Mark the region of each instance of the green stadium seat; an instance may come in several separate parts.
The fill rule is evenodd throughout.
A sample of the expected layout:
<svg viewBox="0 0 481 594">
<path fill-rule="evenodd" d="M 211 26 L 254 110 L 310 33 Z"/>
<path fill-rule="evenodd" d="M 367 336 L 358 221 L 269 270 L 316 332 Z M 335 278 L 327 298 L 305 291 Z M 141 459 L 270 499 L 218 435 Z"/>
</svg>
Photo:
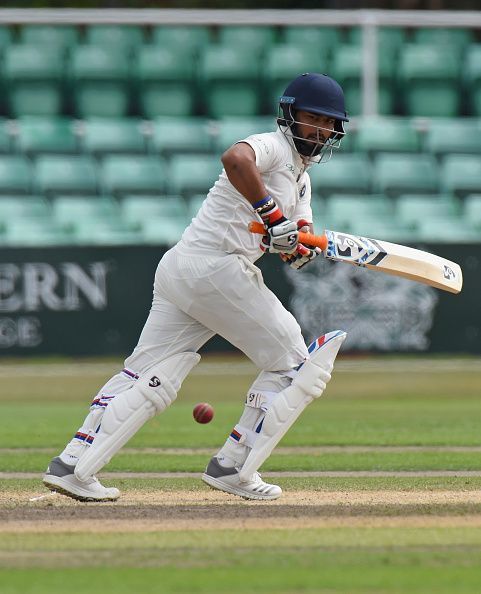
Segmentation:
<svg viewBox="0 0 481 594">
<path fill-rule="evenodd" d="M 75 194 L 81 195 L 86 194 L 96 194 L 98 189 L 96 164 L 94 160 L 88 156 L 46 155 L 42 155 L 36 158 L 34 169 L 34 183 L 38 192 L 48 195 Z"/>
<path fill-rule="evenodd" d="M 102 184 L 104 191 L 108 194 L 118 196 L 132 194 L 163 194 L 166 183 L 165 174 L 165 165 L 159 158 L 152 156 L 134 156 L 108 156 L 104 159 L 101 172 L 102 176 Z"/>
<path fill-rule="evenodd" d="M 58 154 L 65 153 L 76 153 L 78 150 L 78 143 L 73 120 L 62 118 L 41 117 L 31 116 L 25 116 L 17 120 L 17 135 L 16 144 L 19 151 L 27 155 L 36 155 L 42 153 L 54 153 Z"/>
<path fill-rule="evenodd" d="M 420 139 L 418 133 L 409 120 L 402 119 L 380 118 L 367 118 L 360 121 L 356 137 L 356 149 L 371 154 L 378 152 L 405 152 L 412 153 L 420 150 Z"/>
<path fill-rule="evenodd" d="M 452 217 L 448 218 L 428 219 L 419 222 L 417 230 L 417 236 L 420 241 L 428 241 L 438 243 L 469 243 L 474 242 L 479 243 L 481 240 L 481 232 L 475 229 L 468 223 L 461 218 L 454 219 Z"/>
<path fill-rule="evenodd" d="M 425 136 L 425 147 L 428 152 L 437 156 L 441 156 L 447 153 L 469 153 L 481 155 L 481 121 L 474 118 L 448 118 L 444 119 L 430 119 L 428 126 L 429 126 Z"/>
<path fill-rule="evenodd" d="M 473 194 L 467 196 L 464 200 L 463 212 L 463 216 L 465 220 L 470 222 L 477 229 L 481 230 L 481 194 Z"/>
<path fill-rule="evenodd" d="M 333 76 L 343 87 L 346 103 L 346 108 L 349 114 L 356 115 L 360 114 L 362 110 L 362 77 L 363 57 L 359 47 L 353 44 L 345 44 L 339 46 L 333 57 L 331 67 Z M 394 106 L 393 77 L 395 70 L 395 60 L 393 51 L 386 50 L 378 54 L 378 73 L 379 85 L 378 108 L 380 114 L 391 114 Z"/>
<path fill-rule="evenodd" d="M 181 48 L 156 45 L 145 45 L 140 48 L 137 56 L 135 74 L 138 87 L 138 99 L 141 111 L 144 116 L 150 119 L 160 116 L 190 116 L 194 111 L 196 93 L 194 83 L 194 62 L 191 53 L 181 46 Z"/>
<path fill-rule="evenodd" d="M 44 197 L 27 195 L 0 195 L 0 221 L 10 220 L 24 218 L 50 218 L 52 213 L 50 203 Z"/>
<path fill-rule="evenodd" d="M 219 27 L 218 34 L 219 43 L 227 46 L 236 48 L 242 51 L 246 48 L 260 52 L 262 52 L 275 43 L 277 35 L 276 29 L 271 26 L 243 26 L 228 25 Z"/>
<path fill-rule="evenodd" d="M 0 118 L 0 153 L 10 153 L 12 149 L 12 136 L 10 127 L 5 119 Z"/>
<path fill-rule="evenodd" d="M 287 26 L 283 28 L 283 35 L 282 42 L 291 45 L 295 45 L 299 47 L 304 47 L 313 52 L 319 53 L 322 55 L 332 55 L 336 50 L 342 41 L 342 37 L 340 29 L 336 27 L 324 26 L 319 26 Z"/>
<path fill-rule="evenodd" d="M 326 196 L 333 193 L 368 193 L 370 189 L 371 167 L 369 159 L 366 155 L 358 154 L 348 154 L 336 153 L 330 161 L 311 167 L 309 171 L 311 182 L 312 192 L 321 196 Z"/>
<path fill-rule="evenodd" d="M 24 218 L 7 221 L 3 241 L 3 243 L 13 247 L 20 247 L 25 246 L 34 247 L 58 245 L 71 244 L 73 239 L 69 233 L 48 219 L 40 218 L 28 218 Z"/>
<path fill-rule="evenodd" d="M 451 28 L 444 27 L 440 28 L 416 28 L 413 32 L 413 42 L 418 44 L 429 45 L 437 45 L 444 48 L 448 47 L 452 51 L 457 51 L 459 55 L 466 49 L 468 45 L 474 41 L 474 31 L 466 28 Z"/>
<path fill-rule="evenodd" d="M 52 199 L 52 210 L 54 219 L 60 226 L 70 226 L 74 227 L 79 221 L 89 222 L 108 219 L 113 221 L 120 218 L 120 210 L 118 204 L 113 198 L 109 197 L 86 195 L 88 196 L 57 196 Z"/>
<path fill-rule="evenodd" d="M 146 144 L 141 122 L 136 119 L 118 118 L 91 118 L 84 122 L 82 134 L 82 146 L 85 151 L 96 156 L 101 156 L 107 153 L 125 153 L 132 154 L 146 152 Z"/>
<path fill-rule="evenodd" d="M 114 220 L 106 218 L 92 220 L 80 220 L 75 223 L 73 230 L 73 236 L 75 243 L 83 245 L 137 245 L 143 242 L 142 234 L 137 230 L 126 224 L 120 220 Z"/>
<path fill-rule="evenodd" d="M 419 222 L 427 219 L 432 220 L 440 218 L 444 219 L 451 218 L 456 219 L 460 213 L 460 206 L 458 201 L 448 195 L 429 195 L 405 194 L 398 197 L 396 202 L 395 211 L 395 218 L 401 222 L 408 225 L 417 225 Z"/>
<path fill-rule="evenodd" d="M 19 36 L 20 42 L 30 45 L 34 45 L 44 47 L 53 46 L 61 51 L 66 50 L 78 43 L 80 36 L 79 28 L 75 26 L 63 25 L 44 25 L 24 24 L 19 29 Z"/>
<path fill-rule="evenodd" d="M 207 193 L 217 180 L 222 169 L 222 164 L 217 156 L 207 155 L 174 155 L 171 160 L 169 171 L 169 189 L 177 194 L 190 195 L 203 192 Z"/>
<path fill-rule="evenodd" d="M 480 155 L 457 154 L 447 155 L 443 160 L 441 171 L 441 181 L 440 183 L 442 191 L 456 195 L 461 197 L 470 194 L 481 192 L 481 160 Z"/>
<path fill-rule="evenodd" d="M 0 194 L 29 194 L 31 189 L 32 182 L 31 165 L 27 158 L 20 156 L 0 156 Z"/>
<path fill-rule="evenodd" d="M 203 26 L 180 26 L 162 25 L 152 28 L 152 43 L 168 49 L 172 49 L 177 50 L 181 49 L 191 54 L 196 54 L 211 42 L 209 27 Z"/>
<path fill-rule="evenodd" d="M 243 139 L 251 135 L 275 131 L 277 127 L 275 118 L 271 116 L 261 117 L 244 118 L 240 117 L 226 117 L 216 122 L 215 141 L 215 145 L 217 152 L 222 152 L 238 141 Z"/>
<path fill-rule="evenodd" d="M 472 115 L 481 116 L 481 44 L 472 44 L 467 51 L 463 73 L 464 85 L 468 101 L 468 107 Z"/>
<path fill-rule="evenodd" d="M 377 221 L 383 220 L 386 223 L 392 220 L 392 204 L 390 200 L 381 195 L 332 194 L 326 199 L 323 213 L 316 212 L 315 218 L 318 222 L 322 221 L 325 228 L 333 229 L 341 231 L 354 230 L 357 221 Z"/>
<path fill-rule="evenodd" d="M 97 45 L 80 45 L 72 50 L 70 65 L 70 75 L 72 83 L 72 99 L 76 113 L 80 118 L 95 117 L 121 117 L 126 116 L 129 108 L 130 78 L 130 62 L 126 52 L 117 47 L 116 52 L 110 51 L 108 47 Z"/>
<path fill-rule="evenodd" d="M 3 75 L 5 88 L 10 114 L 15 117 L 26 115 L 56 115 L 62 111 L 63 93 L 62 83 L 64 70 L 63 53 L 52 47 L 40 47 L 36 45 L 11 45 L 6 48 L 4 56 Z"/>
<path fill-rule="evenodd" d="M 130 53 L 138 47 L 144 42 L 144 30 L 141 26 L 123 25 L 91 25 L 86 28 L 85 36 L 86 38 L 86 43 L 96 45 L 104 45 L 110 50 L 115 52 L 119 50 L 125 52 Z"/>
<path fill-rule="evenodd" d="M 166 116 L 156 118 L 153 123 L 151 143 L 153 150 L 162 154 L 168 155 L 177 152 L 193 152 L 198 153 L 207 152 L 212 149 L 212 141 L 211 126 L 209 122 L 206 118 L 193 118 L 171 117 Z"/>
<path fill-rule="evenodd" d="M 136 225 L 141 226 L 143 222 L 151 218 L 180 221 L 184 226 L 188 225 L 190 221 L 187 206 L 182 196 L 162 196 L 156 195 L 152 195 L 124 196 L 121 203 L 121 210 L 123 221 Z"/>
<path fill-rule="evenodd" d="M 381 153 L 374 159 L 373 180 L 373 190 L 391 196 L 396 196 L 403 193 L 434 193 L 438 191 L 438 168 L 434 156 L 425 154 L 407 154 L 397 153 L 387 154 Z"/>
<path fill-rule="evenodd" d="M 201 83 L 202 93 L 206 111 L 211 116 L 215 118 L 226 116 L 246 116 L 257 115 L 260 108 L 259 73 L 259 58 L 256 52 L 246 47 L 243 51 L 242 60 L 239 60 L 239 48 L 220 45 L 206 47 L 200 58 L 199 69 L 199 76 Z"/>
<path fill-rule="evenodd" d="M 0 28 L 0 51 L 3 52 L 4 48 L 5 48 L 12 43 L 13 36 L 12 31 L 12 30 L 9 26 L 1 25 Z"/>
<path fill-rule="evenodd" d="M 412 116 L 443 116 L 452 117 L 458 115 L 460 106 L 459 79 L 459 61 L 457 55 L 448 47 L 406 44 L 401 53 L 399 64 L 399 87 L 406 113 Z"/>
<path fill-rule="evenodd" d="M 149 244 L 157 244 L 169 246 L 173 245 L 179 241 L 186 227 L 182 222 L 176 219 L 169 219 L 168 224 L 164 218 L 152 218 L 142 222 L 141 232 L 144 243 Z"/>
<path fill-rule="evenodd" d="M 288 84 L 301 73 L 306 72 L 326 72 L 328 63 L 327 50 L 324 54 L 320 51 L 313 53 L 310 48 L 285 43 L 271 46 L 267 52 L 264 60 L 263 73 L 264 86 L 266 89 L 266 98 L 267 102 L 265 108 L 267 113 L 277 113 L 277 108 L 280 96 L 282 96 Z"/>
<path fill-rule="evenodd" d="M 386 51 L 396 55 L 406 41 L 406 34 L 405 29 L 398 27 L 378 27 L 377 33 L 378 41 L 378 46 L 381 52 Z M 358 50 L 363 41 L 362 37 L 363 33 L 362 27 L 355 27 L 348 30 L 347 35 L 347 42 L 358 46 Z"/>
</svg>

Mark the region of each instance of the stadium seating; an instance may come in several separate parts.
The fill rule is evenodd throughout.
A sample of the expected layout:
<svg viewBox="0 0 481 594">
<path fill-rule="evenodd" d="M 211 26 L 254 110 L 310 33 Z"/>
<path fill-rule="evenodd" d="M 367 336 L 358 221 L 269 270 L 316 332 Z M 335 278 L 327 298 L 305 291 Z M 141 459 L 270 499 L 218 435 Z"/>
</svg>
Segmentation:
<svg viewBox="0 0 481 594">
<path fill-rule="evenodd" d="M 441 28 L 418 28 L 413 31 L 413 42 L 418 44 L 431 45 L 437 45 L 440 47 L 448 47 L 450 51 L 454 51 L 460 54 L 466 49 L 468 45 L 474 41 L 474 31 L 469 29 L 457 28 L 451 28 L 443 27 Z"/>
<path fill-rule="evenodd" d="M 303 47 L 314 53 L 326 54 L 330 57 L 334 54 L 338 46 L 342 41 L 342 36 L 339 28 L 326 26 L 321 27 L 315 26 L 289 26 L 283 28 L 282 41 L 289 45 L 295 45 L 299 47 Z"/>
<path fill-rule="evenodd" d="M 243 52 L 246 48 L 262 53 L 276 42 L 276 32 L 274 28 L 269 26 L 242 26 L 228 25 L 219 27 L 218 36 L 219 43 L 230 47 L 234 47 Z"/>
<path fill-rule="evenodd" d="M 256 51 L 249 48 L 244 48 L 241 61 L 239 58 L 239 48 L 223 45 L 212 45 L 205 48 L 200 58 L 199 69 L 199 75 L 205 109 L 211 117 L 217 118 L 228 115 L 237 116 L 249 116 L 256 115 L 260 109 L 259 72 L 259 57 Z"/>
<path fill-rule="evenodd" d="M 463 215 L 465 220 L 470 221 L 473 226 L 481 232 L 481 194 L 473 194 L 467 196 L 464 201 Z"/>
<path fill-rule="evenodd" d="M 31 164 L 24 156 L 14 156 L 10 155 L 6 156 L 1 155 L 0 158 L 0 194 L 26 194 L 30 193 L 32 185 L 32 175 Z"/>
<path fill-rule="evenodd" d="M 474 193 L 481 192 L 481 160 L 480 155 L 448 154 L 443 160 L 443 166 L 441 170 L 440 183 L 442 191 L 462 197 Z"/>
<path fill-rule="evenodd" d="M 120 196 L 131 194 L 162 194 L 166 183 L 164 163 L 159 158 L 152 156 L 120 155 L 122 156 L 106 156 L 101 167 L 101 184 L 104 192 L 109 195 Z"/>
<path fill-rule="evenodd" d="M 434 193 L 438 191 L 438 169 L 435 158 L 431 155 L 425 154 L 380 153 L 374 160 L 373 179 L 373 190 L 394 197 L 406 192 L 419 193 Z"/>
<path fill-rule="evenodd" d="M 17 44 L 7 46 L 4 53 L 3 76 L 10 116 L 17 117 L 24 115 L 55 115 L 61 112 L 63 105 L 63 89 L 64 57 L 62 52 L 51 46 L 42 47 L 41 52 L 38 45 Z"/>
<path fill-rule="evenodd" d="M 89 25 L 86 30 L 86 43 L 94 45 L 104 45 L 111 50 L 124 52 L 130 54 L 144 42 L 144 29 L 138 26 L 120 25 Z"/>
<path fill-rule="evenodd" d="M 274 117 L 255 117 L 251 118 L 229 117 L 224 117 L 216 123 L 214 131 L 214 147 L 220 153 L 224 151 L 236 142 L 253 134 L 275 131 L 277 127 L 276 122 Z"/>
<path fill-rule="evenodd" d="M 137 195 L 139 196 L 130 196 L 128 195 L 123 197 L 121 204 L 121 210 L 122 218 L 127 222 L 133 223 L 141 227 L 146 220 L 153 218 L 158 220 L 163 219 L 167 221 L 175 221 L 176 224 L 180 223 L 186 227 L 190 220 L 186 203 L 181 196 Z"/>
<path fill-rule="evenodd" d="M 64 52 L 79 42 L 80 34 L 80 29 L 75 26 L 64 25 L 60 26 L 50 25 L 40 25 L 26 24 L 19 28 L 19 38 L 20 42 L 29 45 L 34 45 L 43 47 L 47 47 L 51 46 L 58 51 Z M 0 34 L 0 46 L 2 36 Z"/>
<path fill-rule="evenodd" d="M 212 137 L 210 129 L 211 125 L 207 118 L 188 118 L 163 116 L 156 118 L 153 123 L 151 145 L 153 150 L 164 155 L 169 155 L 177 152 L 188 153 L 200 153 L 207 152 L 212 150 Z"/>
<path fill-rule="evenodd" d="M 395 209 L 395 215 L 396 219 L 403 223 L 417 227 L 421 221 L 456 218 L 460 215 L 460 206 L 457 200 L 448 195 L 429 195 L 407 194 L 398 196 Z"/>
<path fill-rule="evenodd" d="M 4 234 L 1 240 L 2 243 L 11 247 L 24 246 L 30 246 L 34 247 L 43 246 L 47 246 L 73 243 L 73 238 L 71 234 L 48 219 L 40 218 L 31 218 L 23 217 L 10 220 L 6 222 Z"/>
<path fill-rule="evenodd" d="M 65 118 L 25 116 L 21 118 L 17 121 L 16 139 L 16 145 L 19 151 L 29 156 L 33 156 L 44 153 L 67 154 L 77 153 L 79 149 L 77 136 L 75 132 L 73 121 Z"/>
<path fill-rule="evenodd" d="M 190 196 L 202 192 L 206 193 L 214 184 L 217 180 L 222 169 L 222 165 L 217 156 L 207 155 L 175 155 L 171 158 L 169 170 L 169 190 L 177 194 L 181 194 L 185 196 Z"/>
<path fill-rule="evenodd" d="M 393 209 L 391 201 L 382 195 L 364 195 L 342 194 L 331 194 L 326 201 L 323 216 L 325 225 L 341 230 L 350 227 L 353 222 L 360 219 L 382 219 L 387 222 L 393 216 Z"/>
<path fill-rule="evenodd" d="M 377 31 L 378 46 L 380 51 L 383 52 L 387 51 L 389 54 L 397 56 L 406 40 L 407 35 L 404 29 L 397 27 L 380 27 Z M 363 33 L 362 28 L 359 27 L 349 28 L 347 35 L 347 41 L 358 46 L 358 50 L 363 41 Z"/>
<path fill-rule="evenodd" d="M 459 56 L 448 47 L 443 47 L 436 45 L 406 44 L 402 49 L 399 64 L 399 89 L 406 114 L 413 116 L 459 116 L 460 103 L 459 82 L 460 77 Z"/>
<path fill-rule="evenodd" d="M 480 117 L 481 115 L 481 43 L 479 44 L 472 44 L 467 51 L 464 72 L 464 88 L 466 92 L 469 112 L 473 115 Z"/>
<path fill-rule="evenodd" d="M 35 190 L 40 193 L 49 196 L 64 194 L 96 194 L 98 190 L 97 168 L 95 163 L 90 157 L 77 155 L 72 156 L 62 155 L 41 155 L 37 157 L 34 167 L 34 180 Z"/>
<path fill-rule="evenodd" d="M 378 152 L 405 152 L 409 153 L 418 152 L 420 148 L 420 139 L 418 133 L 410 122 L 403 119 L 377 118 L 368 118 L 360 121 L 356 136 L 356 150 L 370 154 L 374 154 Z"/>
<path fill-rule="evenodd" d="M 177 47 L 158 45 L 145 45 L 140 48 L 135 63 L 134 75 L 138 92 L 138 101 L 142 115 L 150 119 L 160 116 L 188 116 L 193 114 L 195 105 L 194 72 L 194 65 L 192 53 L 183 46 Z"/>
<path fill-rule="evenodd" d="M 83 128 L 81 137 L 82 139 L 81 143 L 84 151 L 96 156 L 101 156 L 107 154 L 126 153 L 130 154 L 143 153 L 146 151 L 146 141 L 141 127 L 141 123 L 138 119 L 108 118 L 92 118 L 85 121 Z"/>
<path fill-rule="evenodd" d="M 119 217 L 119 209 L 116 201 L 112 197 L 94 196 L 56 196 L 52 201 L 52 209 L 54 220 L 60 225 L 74 227 L 80 223 L 87 224 L 99 219 L 104 220 L 114 220 Z"/>
<path fill-rule="evenodd" d="M 71 59 L 69 65 L 69 74 L 72 84 L 72 93 L 70 98 L 74 106 L 76 115 L 82 118 L 93 117 L 117 117 L 126 116 L 129 108 L 130 92 L 129 82 L 130 68 L 130 62 L 127 51 L 117 47 L 115 52 L 102 45 L 80 45 L 72 49 Z"/>
<path fill-rule="evenodd" d="M 0 221 L 12 220 L 22 218 L 42 218 L 46 219 L 52 216 L 52 212 L 51 205 L 44 197 L 28 195 L 29 196 L 17 195 L 10 196 L 8 195 L 0 195 Z"/>
<path fill-rule="evenodd" d="M 325 72 L 327 69 L 327 50 L 323 55 L 320 50 L 314 52 L 308 47 L 301 45 L 290 44 L 285 43 L 271 46 L 267 53 L 264 61 L 263 74 L 264 85 L 266 89 L 266 98 L 265 109 L 266 113 L 276 113 L 277 106 L 279 102 L 279 97 L 283 95 L 286 88 L 290 81 L 302 72 Z"/>
<path fill-rule="evenodd" d="M 481 121 L 474 118 L 442 118 L 432 120 L 426 133 L 425 146 L 426 151 L 439 157 L 448 153 L 481 154 Z"/>
<path fill-rule="evenodd" d="M 208 27 L 200 26 L 182 26 L 162 25 L 153 27 L 152 34 L 152 44 L 160 46 L 169 49 L 173 49 L 178 51 L 181 49 L 192 55 L 197 55 L 201 49 L 208 45 L 211 40 L 210 32 Z"/>
<path fill-rule="evenodd" d="M 333 159 L 326 163 L 312 167 L 309 172 L 311 181 L 313 195 L 327 196 L 333 193 L 368 193 L 370 190 L 371 166 L 367 156 L 360 154 L 347 154 L 337 153 Z"/>
</svg>

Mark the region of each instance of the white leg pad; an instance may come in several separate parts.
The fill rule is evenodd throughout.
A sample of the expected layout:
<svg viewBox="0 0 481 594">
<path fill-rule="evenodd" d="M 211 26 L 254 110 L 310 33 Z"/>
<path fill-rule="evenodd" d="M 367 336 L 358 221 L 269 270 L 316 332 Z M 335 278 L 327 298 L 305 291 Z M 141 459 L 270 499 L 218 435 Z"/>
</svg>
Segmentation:
<svg viewBox="0 0 481 594">
<path fill-rule="evenodd" d="M 190 371 L 199 362 L 200 357 L 197 353 L 185 352 L 170 357 L 162 361 L 153 367 L 143 376 L 139 378 L 131 388 L 119 394 L 114 398 L 105 411 L 100 428 L 91 446 L 80 459 L 75 468 L 75 475 L 80 480 L 86 480 L 97 472 L 110 461 L 112 457 L 150 418 L 166 409 L 175 399 L 183 381 Z"/>
<path fill-rule="evenodd" d="M 322 342 L 318 348 L 311 353 L 311 357 L 303 363 L 289 387 L 279 393 L 268 410 L 264 419 L 261 431 L 240 472 L 240 479 L 247 482 L 269 456 L 275 447 L 288 430 L 312 400 L 321 396 L 330 378 L 335 359 L 343 341 L 346 337 L 346 333 L 341 331 L 335 331 L 327 334 L 317 341 Z"/>
</svg>

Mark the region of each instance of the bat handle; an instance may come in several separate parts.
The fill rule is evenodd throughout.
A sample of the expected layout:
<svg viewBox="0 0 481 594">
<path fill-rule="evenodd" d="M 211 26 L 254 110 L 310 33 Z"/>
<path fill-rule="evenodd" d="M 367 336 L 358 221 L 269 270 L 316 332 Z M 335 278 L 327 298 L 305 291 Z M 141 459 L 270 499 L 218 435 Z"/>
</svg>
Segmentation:
<svg viewBox="0 0 481 594">
<path fill-rule="evenodd" d="M 322 251 L 326 250 L 328 242 L 326 235 L 316 235 L 309 233 L 303 232 L 299 232 L 299 241 L 304 244 L 311 246 L 320 248 Z M 261 222 L 252 221 L 249 225 L 249 230 L 251 233 L 264 235 L 266 231 L 264 226 Z"/>
</svg>

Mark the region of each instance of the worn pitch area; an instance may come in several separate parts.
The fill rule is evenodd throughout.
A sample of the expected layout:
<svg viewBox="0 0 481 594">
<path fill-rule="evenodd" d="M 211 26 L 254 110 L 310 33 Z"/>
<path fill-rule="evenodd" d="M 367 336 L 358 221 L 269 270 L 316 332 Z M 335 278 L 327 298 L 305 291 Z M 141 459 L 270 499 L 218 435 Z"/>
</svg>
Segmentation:
<svg viewBox="0 0 481 594">
<path fill-rule="evenodd" d="M 474 491 L 400 491 L 390 490 L 357 492 L 300 490 L 287 492 L 280 499 L 270 502 L 246 501 L 234 496 L 213 491 L 157 491 L 129 490 L 124 492 L 120 500 L 113 503 L 81 503 L 54 493 L 46 495 L 37 491 L 7 491 L 0 494 L 0 532 L 128 532 L 149 532 L 161 530 L 195 530 L 251 528 L 302 528 L 330 526 L 381 526 L 388 527 L 481 526 L 481 493 Z"/>
</svg>

